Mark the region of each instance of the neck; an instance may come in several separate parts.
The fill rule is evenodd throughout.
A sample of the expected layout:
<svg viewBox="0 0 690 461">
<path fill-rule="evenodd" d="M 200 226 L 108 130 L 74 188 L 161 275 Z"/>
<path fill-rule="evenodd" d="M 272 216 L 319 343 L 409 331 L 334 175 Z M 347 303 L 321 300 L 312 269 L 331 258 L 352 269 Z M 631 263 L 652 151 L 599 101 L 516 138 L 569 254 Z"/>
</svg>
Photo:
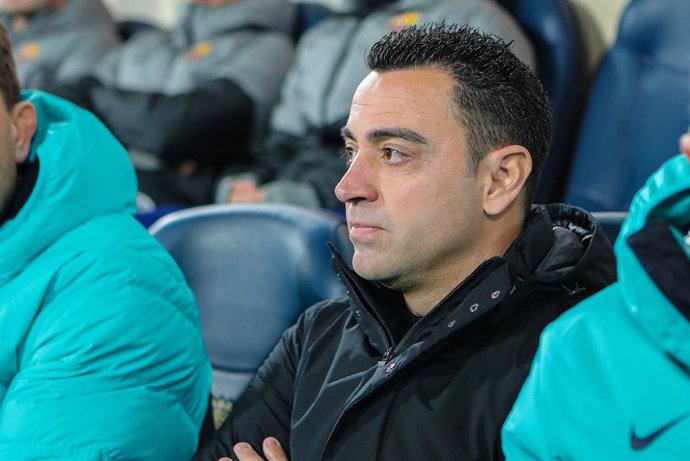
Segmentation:
<svg viewBox="0 0 690 461">
<path fill-rule="evenodd" d="M 481 247 L 470 250 L 469 255 L 460 259 L 460 263 L 446 266 L 443 270 L 439 270 L 432 274 L 425 274 L 423 282 L 403 290 L 403 296 L 409 311 L 418 316 L 425 316 L 458 286 L 462 283 L 483 263 L 493 257 L 504 255 L 510 246 L 520 233 L 524 224 L 523 220 L 517 220 L 513 225 L 493 222 L 488 225 L 493 229 L 499 229 L 498 233 L 489 231 L 483 233 L 479 243 Z"/>
</svg>

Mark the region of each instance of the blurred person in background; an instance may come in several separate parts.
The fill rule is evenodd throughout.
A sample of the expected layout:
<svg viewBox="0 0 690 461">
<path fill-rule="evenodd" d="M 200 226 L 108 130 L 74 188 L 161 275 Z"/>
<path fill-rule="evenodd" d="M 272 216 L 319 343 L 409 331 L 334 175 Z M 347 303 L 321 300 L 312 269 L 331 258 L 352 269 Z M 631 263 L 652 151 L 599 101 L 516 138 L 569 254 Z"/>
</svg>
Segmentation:
<svg viewBox="0 0 690 461">
<path fill-rule="evenodd" d="M 644 187 L 636 194 L 615 246 L 618 263 L 618 282 L 577 306 L 544 330 L 531 373 L 503 429 L 504 450 L 508 461 L 565 459 L 569 460 L 620 459 L 679 461 L 690 459 L 690 263 L 690 134 L 681 138 L 681 154 L 672 158 L 650 177 Z"/>
<path fill-rule="evenodd" d="M 218 172 L 227 167 L 244 169 L 248 163 L 248 146 L 264 129 L 269 112 L 277 100 L 279 89 L 293 57 L 293 29 L 296 21 L 294 4 L 287 0 L 189 0 L 181 6 L 176 23 L 171 31 L 148 31 L 136 35 L 121 47 L 105 56 L 93 74 L 77 83 L 55 90 L 57 94 L 73 101 L 94 112 L 129 150 L 138 174 L 140 191 L 147 195 L 157 204 L 197 205 L 212 202 Z"/>
<path fill-rule="evenodd" d="M 155 459 L 161 452 L 166 460 L 187 460 L 195 451 L 210 392 L 211 373 L 202 337 L 199 315 L 194 298 L 174 260 L 134 217 L 136 188 L 135 174 L 124 148 L 93 115 L 59 98 L 37 91 L 20 92 L 8 37 L 0 26 L 0 460 L 50 459 L 54 460 Z"/>
<path fill-rule="evenodd" d="M 20 83 L 23 88 L 36 88 L 49 91 L 56 85 L 72 82 L 87 74 L 102 57 L 105 53 L 117 46 L 119 39 L 116 24 L 101 0 L 0 0 L 0 23 L 8 32 L 13 45 L 15 62 Z"/>
<path fill-rule="evenodd" d="M 369 73 L 363 58 L 370 46 L 388 32 L 413 25 L 443 20 L 448 23 L 467 24 L 513 42 L 514 52 L 527 64 L 534 65 L 534 56 L 530 42 L 513 18 L 492 0 L 349 0 L 343 3 L 343 11 L 326 18 L 307 31 L 300 39 L 294 63 L 282 87 L 280 102 L 273 112 L 267 137 L 254 151 L 256 167 L 246 172 L 228 175 L 220 182 L 216 195 L 216 202 L 272 202 L 342 210 L 342 205 L 332 191 L 346 169 L 339 155 L 341 144 L 340 129 L 347 119 L 353 94 L 359 82 Z"/>
</svg>

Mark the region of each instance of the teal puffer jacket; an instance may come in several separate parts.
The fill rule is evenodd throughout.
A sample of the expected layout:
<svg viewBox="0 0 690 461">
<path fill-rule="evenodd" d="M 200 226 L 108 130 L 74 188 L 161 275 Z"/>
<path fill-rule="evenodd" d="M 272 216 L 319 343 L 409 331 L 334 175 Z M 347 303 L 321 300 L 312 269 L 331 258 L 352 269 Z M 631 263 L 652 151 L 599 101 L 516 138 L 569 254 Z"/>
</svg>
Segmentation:
<svg viewBox="0 0 690 461">
<path fill-rule="evenodd" d="M 192 294 L 174 261 L 134 218 L 136 179 L 125 150 L 93 115 L 55 97 L 37 92 L 24 92 L 23 98 L 33 103 L 38 112 L 38 130 L 33 139 L 29 162 L 39 162 L 38 178 L 30 197 L 16 216 L 0 226 L 0 460 L 66 459 L 75 460 L 138 459 L 186 460 L 194 453 L 210 390 L 210 370 L 201 334 L 199 315 Z"/>
<path fill-rule="evenodd" d="M 690 460 L 690 271 L 690 238 L 684 237 L 690 227 L 690 162 L 682 156 L 676 156 L 663 165 L 637 194 L 616 244 L 619 281 L 565 314 L 545 330 L 531 373 L 503 429 L 503 447 L 508 460 L 618 460 L 629 459 L 655 461 Z"/>
</svg>

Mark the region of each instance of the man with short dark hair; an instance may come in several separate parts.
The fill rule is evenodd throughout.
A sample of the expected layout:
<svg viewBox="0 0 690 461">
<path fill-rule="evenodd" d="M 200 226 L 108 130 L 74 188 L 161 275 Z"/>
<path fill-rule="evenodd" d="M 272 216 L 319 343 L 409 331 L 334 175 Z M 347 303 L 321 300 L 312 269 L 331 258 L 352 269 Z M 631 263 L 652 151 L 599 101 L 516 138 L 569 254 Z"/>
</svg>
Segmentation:
<svg viewBox="0 0 690 461">
<path fill-rule="evenodd" d="M 249 171 L 236 170 L 219 182 L 216 200 L 220 202 L 262 202 L 285 203 L 306 207 L 318 207 L 341 210 L 343 205 L 332 191 L 345 171 L 345 166 L 337 154 L 341 144 L 340 129 L 347 120 L 352 97 L 359 83 L 369 72 L 363 58 L 367 50 L 386 33 L 412 25 L 420 25 L 443 20 L 447 23 L 466 24 L 512 42 L 512 51 L 525 63 L 534 66 L 535 58 L 531 43 L 514 18 L 494 0 L 342 0 L 338 14 L 332 14 L 308 30 L 300 37 L 294 61 L 281 88 L 280 100 L 272 112 L 268 133 L 254 150 L 255 163 Z"/>
<path fill-rule="evenodd" d="M 210 390 L 210 370 L 201 333 L 199 315 L 192 294 L 174 261 L 134 218 L 136 187 L 135 175 L 125 150 L 93 115 L 65 101 L 40 92 L 20 92 L 8 36 L 0 26 L 0 248 L 0 460 L 52 459 L 87 460 L 120 459 L 152 459 L 162 452 L 167 459 L 187 460 L 195 452 Z"/>
<path fill-rule="evenodd" d="M 585 211 L 563 205 L 529 206 L 549 144 L 550 117 L 548 100 L 538 80 L 502 40 L 467 27 L 436 25 L 410 28 L 389 34 L 373 46 L 366 59 L 372 71 L 357 88 L 343 134 L 349 167 L 335 191 L 345 204 L 350 235 L 354 245 L 353 270 L 336 254 L 334 265 L 350 296 L 312 306 L 282 338 L 209 446 L 197 458 L 213 461 L 224 455 L 243 461 L 322 460 L 502 460 L 500 429 L 527 374 L 543 327 L 570 306 L 614 281 L 614 259 L 602 230 Z"/>
</svg>

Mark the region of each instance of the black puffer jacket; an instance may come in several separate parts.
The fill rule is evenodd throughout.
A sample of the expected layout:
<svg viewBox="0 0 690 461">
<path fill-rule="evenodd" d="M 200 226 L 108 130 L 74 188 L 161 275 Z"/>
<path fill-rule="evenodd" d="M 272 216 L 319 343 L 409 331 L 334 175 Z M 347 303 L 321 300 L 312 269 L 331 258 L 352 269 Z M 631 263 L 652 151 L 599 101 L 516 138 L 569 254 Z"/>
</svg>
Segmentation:
<svg viewBox="0 0 690 461">
<path fill-rule="evenodd" d="M 525 229 L 504 256 L 489 259 L 430 312 L 407 331 L 399 331 L 404 304 L 399 294 L 359 278 L 336 257 L 335 267 L 349 291 L 349 298 L 321 303 L 306 311 L 295 326 L 287 331 L 260 370 L 251 387 L 237 403 L 232 414 L 197 458 L 216 461 L 221 455 L 233 456 L 232 445 L 243 440 L 260 449 L 264 436 L 276 436 L 289 451 L 291 461 L 332 460 L 502 460 L 500 430 L 529 371 L 542 329 L 569 307 L 614 281 L 615 264 L 611 246 L 589 214 L 564 205 L 534 206 Z"/>
</svg>

